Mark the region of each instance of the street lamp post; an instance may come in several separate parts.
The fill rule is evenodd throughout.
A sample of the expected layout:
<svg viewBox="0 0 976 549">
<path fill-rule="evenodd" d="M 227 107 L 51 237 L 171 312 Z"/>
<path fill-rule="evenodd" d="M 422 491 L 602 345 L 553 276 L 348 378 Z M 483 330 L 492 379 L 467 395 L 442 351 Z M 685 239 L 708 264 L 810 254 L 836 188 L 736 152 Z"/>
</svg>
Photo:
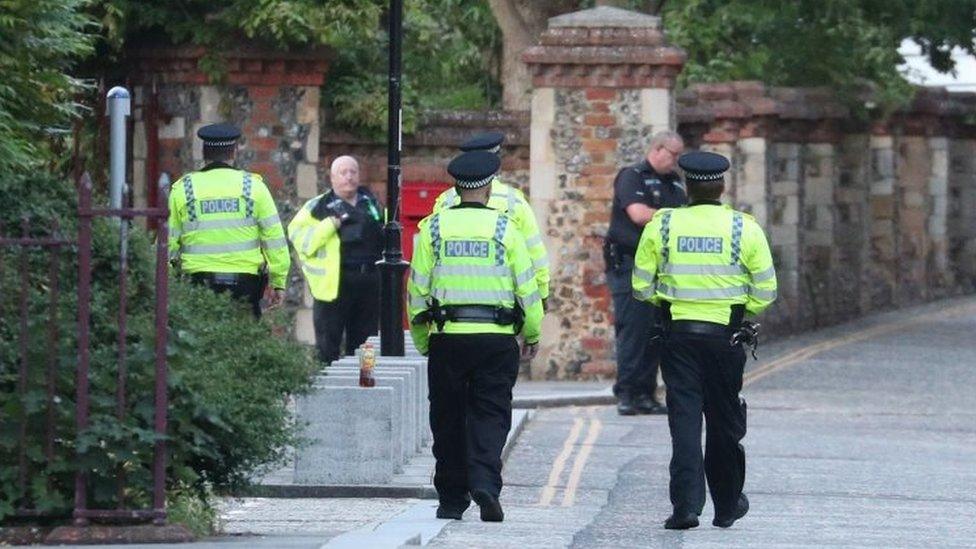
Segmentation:
<svg viewBox="0 0 976 549">
<path fill-rule="evenodd" d="M 389 43 L 388 142 L 387 217 L 384 229 L 384 244 L 383 259 L 378 263 L 381 276 L 380 349 L 382 356 L 404 356 L 404 335 L 402 325 L 404 311 L 402 283 L 408 264 L 403 260 L 401 246 L 401 226 L 399 222 L 399 196 L 401 173 L 400 159 L 401 143 L 401 60 L 402 26 L 402 0 L 391 0 L 388 21 Z"/>
</svg>

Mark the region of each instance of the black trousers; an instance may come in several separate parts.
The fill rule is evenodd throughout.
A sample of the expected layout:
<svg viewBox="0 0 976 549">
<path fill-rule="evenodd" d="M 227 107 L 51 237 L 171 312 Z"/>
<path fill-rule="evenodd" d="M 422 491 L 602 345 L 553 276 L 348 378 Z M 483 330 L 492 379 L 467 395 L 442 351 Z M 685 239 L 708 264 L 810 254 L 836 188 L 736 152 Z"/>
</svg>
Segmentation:
<svg viewBox="0 0 976 549">
<path fill-rule="evenodd" d="M 701 513 L 705 500 L 705 482 L 706 478 L 717 516 L 728 516 L 733 513 L 744 483 L 745 473 L 745 452 L 739 441 L 746 435 L 746 403 L 739 395 L 746 356 L 742 346 L 731 347 L 724 337 L 671 333 L 666 341 L 662 364 L 663 375 L 667 388 L 668 419 L 672 440 L 672 458 L 670 464 L 670 498 L 675 511 Z M 706 425 L 705 455 L 703 462 L 701 445 L 703 413 Z"/>
<path fill-rule="evenodd" d="M 512 393 L 519 369 L 519 349 L 514 336 L 498 334 L 434 334 L 430 339 L 428 369 L 430 421 L 433 437 L 433 453 L 436 460 L 434 482 L 441 503 L 452 508 L 466 509 L 470 501 L 469 491 L 483 490 L 498 497 L 502 488 L 501 453 L 511 425 Z"/>
<path fill-rule="evenodd" d="M 647 302 L 634 299 L 631 282 L 632 266 L 607 271 L 608 283 L 611 289 L 614 312 L 614 324 L 616 344 L 617 380 L 613 388 L 614 394 L 621 398 L 631 397 L 635 398 L 646 395 L 653 397 L 657 386 L 657 373 L 661 355 L 661 344 L 652 339 L 652 332 L 655 322 L 656 307 Z"/>
<path fill-rule="evenodd" d="M 207 286 L 216 293 L 230 292 L 232 298 L 249 303 L 254 317 L 259 319 L 261 315 L 260 303 L 264 292 L 266 279 L 260 275 L 255 274 L 229 273 L 225 274 L 219 273 L 201 273 L 190 274 L 190 282 Z"/>
<path fill-rule="evenodd" d="M 345 334 L 345 354 L 349 356 L 372 335 L 378 334 L 379 295 L 380 291 L 379 276 L 375 269 L 368 272 L 342 269 L 337 298 L 330 302 L 316 300 L 313 304 L 313 320 L 318 358 L 326 364 L 339 359 L 343 334 Z"/>
</svg>

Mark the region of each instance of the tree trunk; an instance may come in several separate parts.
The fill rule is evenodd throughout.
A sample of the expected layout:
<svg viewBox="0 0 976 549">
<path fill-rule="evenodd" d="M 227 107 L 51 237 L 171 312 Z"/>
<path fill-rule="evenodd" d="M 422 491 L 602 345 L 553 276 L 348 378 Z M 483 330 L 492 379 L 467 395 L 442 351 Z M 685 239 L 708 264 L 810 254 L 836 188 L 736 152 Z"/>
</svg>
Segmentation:
<svg viewBox="0 0 976 549">
<path fill-rule="evenodd" d="M 521 53 L 536 42 L 537 37 L 520 13 L 515 0 L 489 0 L 490 7 L 503 35 L 503 51 L 501 67 L 502 73 L 500 78 L 503 88 L 503 107 L 507 110 L 528 110 L 530 106 L 531 80 L 527 67 L 521 60 Z"/>
</svg>

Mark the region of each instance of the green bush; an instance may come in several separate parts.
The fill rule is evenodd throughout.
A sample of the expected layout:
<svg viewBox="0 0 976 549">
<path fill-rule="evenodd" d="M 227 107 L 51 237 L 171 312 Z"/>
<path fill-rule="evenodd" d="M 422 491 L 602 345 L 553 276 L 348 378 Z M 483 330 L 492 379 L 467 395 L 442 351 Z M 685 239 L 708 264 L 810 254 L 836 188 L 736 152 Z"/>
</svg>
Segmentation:
<svg viewBox="0 0 976 549">
<path fill-rule="evenodd" d="M 130 234 L 127 297 L 127 400 L 124 420 L 116 418 L 116 391 L 119 287 L 118 227 L 110 220 L 96 220 L 93 233 L 93 280 L 91 306 L 91 426 L 81 437 L 75 437 L 75 368 L 77 364 L 77 251 L 62 252 L 58 277 L 61 296 L 53 322 L 46 311 L 50 293 L 48 252 L 30 250 L 26 271 L 14 267 L 20 256 L 10 249 L 0 249 L 0 408 L 0 510 L 0 519 L 25 498 L 42 510 L 68 512 L 73 498 L 73 474 L 78 469 L 90 472 L 91 507 L 116 507 L 118 476 L 124 471 L 127 487 L 124 505 L 143 508 L 151 502 L 152 447 L 157 437 L 153 431 L 154 325 L 154 248 L 147 232 L 134 227 Z M 255 322 L 243 305 L 173 278 L 169 279 L 168 382 L 169 387 L 167 486 L 184 493 L 189 487 L 203 500 L 209 487 L 222 491 L 246 483 L 250 477 L 281 462 L 284 450 L 298 441 L 297 428 L 286 411 L 286 395 L 299 393 L 309 385 L 314 362 L 307 348 L 273 335 L 280 316 Z M 55 218 L 72 241 L 76 235 L 76 199 L 73 186 L 39 174 L 29 177 L 0 179 L 0 194 L 10 201 L 0 213 L 0 234 L 15 234 L 23 214 L 34 218 L 35 234 L 47 234 Z M 19 287 L 24 272 L 28 276 L 30 293 L 29 342 L 30 385 L 25 399 L 16 392 L 19 357 Z M 55 459 L 45 459 L 42 436 L 48 404 L 42 378 L 51 352 L 56 355 L 58 398 L 54 407 L 57 437 Z M 26 413 L 28 424 L 27 456 L 31 472 L 25 495 L 17 483 L 18 458 L 20 418 Z M 48 341 L 48 329 L 53 325 L 59 330 L 55 346 Z"/>
</svg>

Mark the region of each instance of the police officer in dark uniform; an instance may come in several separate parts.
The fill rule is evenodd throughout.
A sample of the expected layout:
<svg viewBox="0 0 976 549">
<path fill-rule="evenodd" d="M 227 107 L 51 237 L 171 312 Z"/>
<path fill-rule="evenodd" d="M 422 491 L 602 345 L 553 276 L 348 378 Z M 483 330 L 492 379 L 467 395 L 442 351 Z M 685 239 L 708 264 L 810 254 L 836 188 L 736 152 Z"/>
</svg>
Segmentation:
<svg viewBox="0 0 976 549">
<path fill-rule="evenodd" d="M 666 131 L 653 135 L 646 158 L 636 165 L 623 168 L 615 179 L 611 218 L 608 234 L 604 244 L 604 255 L 614 308 L 617 362 L 617 381 L 613 388 L 618 400 L 618 413 L 622 415 L 647 414 L 665 414 L 667 409 L 655 398 L 660 348 L 652 333 L 655 322 L 655 308 L 647 303 L 636 300 L 632 294 L 631 279 L 635 253 L 642 230 L 658 209 L 685 205 L 687 198 L 679 177 L 674 171 L 678 157 L 683 151 L 683 140 L 676 132 Z"/>
<path fill-rule="evenodd" d="M 333 161 L 330 171 L 332 189 L 320 198 L 310 214 L 315 221 L 331 217 L 341 220 L 338 228 L 340 267 L 337 298 L 330 301 L 315 300 L 313 304 L 313 320 L 320 360 L 327 363 L 339 359 L 341 341 L 345 333 L 345 354 L 349 356 L 372 335 L 378 332 L 380 282 L 376 262 L 380 260 L 383 248 L 383 209 L 376 197 L 364 186 L 360 185 L 359 163 L 351 156 L 340 156 Z"/>
</svg>

